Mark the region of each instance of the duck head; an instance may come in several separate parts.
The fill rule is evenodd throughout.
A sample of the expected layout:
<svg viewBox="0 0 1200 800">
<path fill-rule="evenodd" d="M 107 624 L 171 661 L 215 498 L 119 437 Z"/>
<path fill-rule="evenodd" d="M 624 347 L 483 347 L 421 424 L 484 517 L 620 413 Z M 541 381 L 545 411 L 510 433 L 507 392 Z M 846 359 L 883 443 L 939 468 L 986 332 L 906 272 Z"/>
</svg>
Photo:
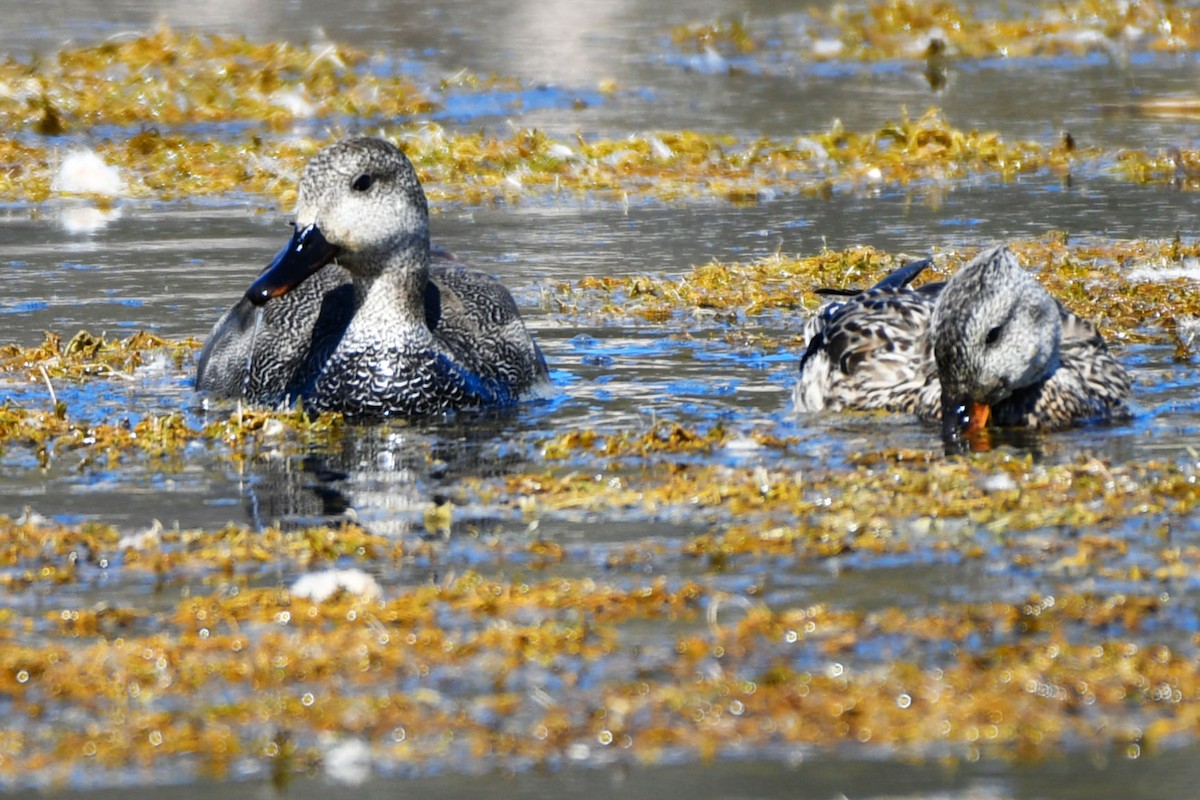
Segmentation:
<svg viewBox="0 0 1200 800">
<path fill-rule="evenodd" d="M 307 163 L 300 182 L 294 233 L 290 242 L 282 249 L 246 292 L 246 299 L 258 306 L 289 291 L 334 259 L 355 277 L 372 278 L 398 259 L 415 269 L 425 269 L 429 259 L 428 204 L 411 162 L 396 146 L 377 138 L 361 137 L 345 139 L 320 151 Z"/>
<path fill-rule="evenodd" d="M 932 322 L 933 347 L 941 386 L 941 410 L 943 437 L 949 445 L 980 432 L 987 425 L 993 406 L 1008 399 L 1015 392 L 1045 379 L 1057 366 L 1062 323 L 1058 304 L 1045 288 L 1026 272 L 1007 248 L 999 247 L 982 252 L 948 280 L 935 305 Z"/>
</svg>

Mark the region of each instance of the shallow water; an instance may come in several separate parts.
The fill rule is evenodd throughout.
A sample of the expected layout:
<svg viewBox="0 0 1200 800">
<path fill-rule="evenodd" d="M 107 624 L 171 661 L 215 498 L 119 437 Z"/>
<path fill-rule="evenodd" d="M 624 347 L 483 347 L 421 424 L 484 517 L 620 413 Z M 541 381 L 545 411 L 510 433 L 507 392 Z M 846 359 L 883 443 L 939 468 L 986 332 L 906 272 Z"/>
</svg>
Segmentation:
<svg viewBox="0 0 1200 800">
<path fill-rule="evenodd" d="M 512 289 L 552 368 L 555 394 L 520 408 L 407 427 L 350 430 L 336 446 L 299 455 L 262 455 L 236 467 L 213 448 L 191 448 L 182 466 L 168 469 L 144 459 L 82 469 L 70 453 L 56 454 L 42 471 L 33 454 L 14 446 L 0 455 L 0 513 L 16 517 L 27 507 L 62 521 L 99 520 L 136 532 L 158 521 L 168 528 L 217 528 L 229 521 L 259 526 L 353 519 L 394 536 L 422 536 L 424 507 L 454 494 L 463 478 L 488 479 L 543 467 L 538 447 L 549 436 L 571 430 L 644 430 L 659 420 L 801 437 L 806 445 L 785 455 L 724 451 L 712 459 L 793 470 L 844 464 L 853 453 L 890 449 L 937 450 L 935 432 L 906 420 L 789 417 L 786 409 L 798 354 L 785 347 L 740 344 L 739 332 L 755 327 L 781 342 L 798 336 L 803 320 L 780 312 L 751 319 L 691 317 L 653 323 L 607 316 L 584 296 L 578 309 L 563 310 L 560 285 L 586 276 L 684 273 L 693 265 L 865 245 L 912 254 L 1065 231 L 1074 239 L 1193 238 L 1196 195 L 1118 181 L 1097 170 L 1092 174 L 890 187 L 843 188 L 824 199 L 803 198 L 777 186 L 751 207 L 710 200 L 616 202 L 569 195 L 534 196 L 514 205 L 438 207 L 432 224 L 434 240 L 501 278 Z M 161 13 L 174 25 L 300 42 L 316 35 L 386 52 L 421 84 L 462 69 L 518 77 L 531 86 L 517 111 L 510 96 L 448 101 L 441 122 L 468 130 L 534 125 L 559 135 L 607 136 L 681 128 L 783 137 L 825 129 L 835 117 L 857 130 L 938 104 L 952 123 L 1050 143 L 1067 128 L 1080 144 L 1149 149 L 1196 145 L 1195 124 L 1107 112 L 1143 95 L 1193 91 L 1200 62 L 1196 56 L 1105 55 L 960 65 L 945 91 L 932 93 L 919 68 L 908 65 L 810 65 L 783 59 L 733 64 L 699 60 L 672 51 L 665 37 L 672 25 L 741 12 L 769 22 L 782 40 L 802 35 L 804 16 L 785 3 L 419 3 L 385 0 L 353 14 L 335 14 L 323 3 L 112 4 L 66 0 L 48 4 L 6 4 L 0 51 L 22 57 L 150 26 Z M 3 342 L 33 345 L 45 329 L 69 335 L 80 328 L 119 336 L 145 329 L 169 338 L 202 337 L 289 235 L 288 212 L 254 196 L 198 201 L 123 201 L 102 212 L 79 200 L 0 206 Z M 365 796 L 407 790 L 429 795 L 645 795 L 744 796 L 998 797 L 1149 796 L 1194 784 L 1194 741 L 1152 760 L 1076 755 L 1035 765 L 910 763 L 908 759 L 766 751 L 702 766 L 609 767 L 585 757 L 549 777 L 524 772 L 499 782 L 442 763 L 433 776 L 378 776 L 356 790 Z M 1044 584 L 1046 573 L 920 552 L 888 560 L 853 554 L 794 574 L 721 576 L 717 583 L 763 580 L 767 604 L 781 606 L 834 596 L 839 607 L 860 609 L 1023 597 Z M 1084 451 L 1116 464 L 1152 458 L 1185 463 L 1200 449 L 1199 373 L 1165 344 L 1117 345 L 1120 357 L 1137 374 L 1137 414 L 1131 424 L 1080 429 L 1022 444 L 1044 463 L 1067 463 Z M 581 575 L 623 543 L 678 539 L 715 524 L 703 511 L 630 512 L 556 512 L 540 520 L 540 533 L 575 548 Z M 134 380 L 55 386 L 58 399 L 98 420 L 182 410 L 197 423 L 228 408 L 207 409 L 190 389 L 190 374 L 163 366 L 140 370 Z M 460 506 L 442 564 L 380 579 L 417 583 L 453 569 L 504 570 L 464 531 L 494 524 L 516 538 L 524 521 L 508 504 Z M 1195 636 L 1193 601 L 1183 601 L 1156 636 L 1183 646 Z M 82 603 L 146 591 L 106 579 L 72 588 Z M 0 386 L 27 407 L 51 403 L 43 384 Z M 229 787 L 202 782 L 171 790 L 190 797 L 225 796 Z M 324 796 L 326 784 L 302 779 L 288 788 L 290 796 Z M 1130 527 L 1130 560 L 1159 546 Z M 1196 543 L 1199 527 L 1189 519 L 1172 530 L 1177 543 Z M 170 776 L 118 775 L 113 782 L 153 786 Z M 595 87 L 610 77 L 624 89 L 605 97 Z M 647 568 L 680 572 L 697 567 L 672 563 Z"/>
</svg>

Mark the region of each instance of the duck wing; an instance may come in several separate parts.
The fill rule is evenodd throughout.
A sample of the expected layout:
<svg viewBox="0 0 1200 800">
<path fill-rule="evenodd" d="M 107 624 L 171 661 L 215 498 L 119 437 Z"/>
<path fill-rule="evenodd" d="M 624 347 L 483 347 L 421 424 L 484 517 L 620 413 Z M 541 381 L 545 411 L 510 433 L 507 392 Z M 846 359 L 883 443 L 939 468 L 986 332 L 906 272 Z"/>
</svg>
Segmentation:
<svg viewBox="0 0 1200 800">
<path fill-rule="evenodd" d="M 456 260 L 436 263 L 430 273 L 430 283 L 437 287 L 438 321 L 433 331 L 436 338 L 465 365 L 486 380 L 498 382 L 519 393 L 548 377 L 548 370 L 542 352 L 527 330 L 512 295 L 504 285 L 491 276 Z M 430 298 L 427 292 L 426 305 L 429 316 Z"/>
<path fill-rule="evenodd" d="M 313 380 L 336 347 L 352 317 L 354 308 L 353 286 L 348 272 L 332 263 L 315 273 L 294 289 L 258 308 L 243 297 L 218 320 L 204 345 L 198 360 L 195 389 L 224 397 L 238 397 L 263 405 L 277 405 L 296 397 Z M 431 331 L 438 326 L 442 306 L 437 284 L 430 283 L 426 295 L 426 318 Z M 432 271 L 461 268 L 462 261 L 443 248 L 434 244 L 431 248 Z"/>
<path fill-rule="evenodd" d="M 800 363 L 800 376 L 792 397 L 798 411 L 837 410 L 886 410 L 927 415 L 927 397 L 938 394 L 927 389 L 931 382 L 936 386 L 937 374 L 928 335 L 936 289 L 915 291 L 905 286 L 926 264 L 895 282 L 883 283 L 844 302 L 830 304 L 809 322 L 807 346 Z"/>
<path fill-rule="evenodd" d="M 932 257 L 910 262 L 892 271 L 873 286 L 870 289 L 900 289 L 907 286 L 928 267 L 933 263 Z M 831 296 L 852 297 L 864 293 L 862 289 L 846 289 L 826 287 L 816 289 L 815 293 L 821 296 Z"/>
<path fill-rule="evenodd" d="M 219 396 L 240 397 L 254 402 L 273 405 L 281 401 L 300 373 L 313 368 L 311 361 L 333 350 L 353 312 L 353 292 L 347 273 L 333 266 L 314 275 L 295 290 L 258 308 L 243 297 L 219 319 L 205 343 L 198 360 L 195 388 Z"/>
</svg>

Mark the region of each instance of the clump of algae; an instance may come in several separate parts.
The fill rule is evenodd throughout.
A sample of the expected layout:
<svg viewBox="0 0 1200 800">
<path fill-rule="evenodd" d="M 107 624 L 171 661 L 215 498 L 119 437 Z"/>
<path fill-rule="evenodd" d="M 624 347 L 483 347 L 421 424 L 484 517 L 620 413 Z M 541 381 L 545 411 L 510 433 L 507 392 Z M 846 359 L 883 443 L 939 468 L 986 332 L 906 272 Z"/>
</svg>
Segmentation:
<svg viewBox="0 0 1200 800">
<path fill-rule="evenodd" d="M 89 378 L 129 375 L 151 358 L 161 354 L 179 369 L 199 345 L 193 338 L 175 342 L 146 332 L 140 332 L 123 340 L 109 339 L 82 330 L 65 343 L 57 333 L 45 332 L 42 344 L 29 348 L 9 344 L 0 346 L 0 374 L 23 377 L 31 381 L 49 378 L 78 381 Z"/>
<path fill-rule="evenodd" d="M 933 3 L 910 0 L 875 0 L 864 7 L 844 4 L 812 9 L 814 36 L 799 49 L 798 56 L 813 60 L 873 61 L 894 59 L 1027 57 L 1086 54 L 1097 50 L 1117 56 L 1122 50 L 1135 49 L 1157 52 L 1188 52 L 1200 48 L 1200 12 L 1171 2 L 1126 3 L 1115 0 L 1081 0 L 1021 10 L 1019 15 L 1007 9 L 979 15 L 971 4 L 942 0 Z M 726 18 L 718 21 L 686 24 L 675 28 L 670 35 L 676 46 L 689 51 L 713 50 L 725 56 L 768 52 L 779 46 L 765 36 L 754 34 L 753 25 L 741 19 Z"/>
<path fill-rule="evenodd" d="M 298 118 L 339 115 L 363 118 L 408 116 L 433 109 L 433 102 L 405 78 L 369 74 L 365 68 L 367 54 L 330 42 L 301 47 L 279 42 L 257 44 L 240 37 L 181 33 L 162 25 L 150 34 L 110 40 L 98 45 L 65 50 L 25 65 L 10 59 L 0 63 L 0 80 L 9 90 L 0 95 L 0 122 L 6 128 L 55 135 L 99 125 L 134 126 L 174 126 L 202 122 L 261 121 L 274 128 L 288 125 Z"/>
<path fill-rule="evenodd" d="M 484 203 L 497 200 L 514 201 L 539 193 L 573 192 L 621 200 L 637 194 L 668 200 L 715 198 L 737 203 L 754 203 L 765 191 L 822 195 L 836 187 L 859 188 L 888 184 L 952 181 L 976 174 L 994 175 L 1004 180 L 1041 170 L 1069 172 L 1073 160 L 1089 157 L 1089 151 L 1005 139 L 996 133 L 958 130 L 935 108 L 914 120 L 905 115 L 872 131 L 850 132 L 836 121 L 825 131 L 786 140 L 763 138 L 745 141 L 729 135 L 686 131 L 665 131 L 616 139 L 557 140 L 538 130 L 519 129 L 506 137 L 488 133 L 450 133 L 433 122 L 386 129 L 413 161 L 430 198 L 436 202 Z M 198 140 L 183 134 L 151 129 L 96 146 L 96 152 L 126 175 L 129 195 L 171 198 L 239 192 L 265 193 L 288 203 L 294 201 L 296 179 L 308 158 L 324 143 L 302 137 L 273 142 L 255 136 L 244 141 Z M 49 197 L 56 157 L 51 149 L 0 139 L 0 198 L 40 201 Z"/>
<path fill-rule="evenodd" d="M 126 455 L 141 454 L 182 467 L 181 454 L 193 441 L 226 448 L 228 457 L 236 462 L 251 456 L 263 439 L 275 446 L 289 441 L 297 446 L 328 443 L 340 435 L 342 424 L 340 414 L 308 415 L 300 408 L 273 410 L 235 407 L 215 414 L 206 424 L 198 425 L 183 411 L 141 414 L 132 411 L 118 420 L 98 419 L 91 408 L 75 408 L 56 396 L 55 385 L 100 380 L 129 381 L 149 363 L 167 364 L 178 370 L 187 368 L 198 343 L 193 339 L 173 341 L 143 331 L 123 339 L 110 339 L 81 330 L 65 343 L 60 335 L 47 331 L 41 343 L 32 347 L 0 345 L 0 376 L 47 389 L 45 404 L 18 403 L 9 397 L 0 406 L 0 452 L 9 447 L 23 447 L 35 453 L 41 467 L 69 455 L 79 470 L 116 464 Z"/>
<path fill-rule="evenodd" d="M 596 312 L 608 317 L 631 316 L 654 321 L 674 319 L 683 324 L 702 318 L 696 311 L 714 311 L 747 316 L 772 311 L 794 311 L 799 322 L 823 302 L 815 288 L 866 289 L 905 261 L 925 253 L 902 257 L 862 246 L 840 251 L 826 251 L 810 256 L 790 257 L 778 254 L 749 262 L 700 264 L 678 277 L 646 275 L 591 277 L 556 287 L 561 308 L 578 312 L 586 311 L 590 294 Z M 1185 266 L 1200 256 L 1200 243 L 1177 240 L 1102 240 L 1073 242 L 1060 231 L 1038 239 L 1007 242 L 1027 269 L 1071 310 L 1097 323 L 1105 335 L 1124 341 L 1174 341 L 1185 347 L 1178 334 L 1181 321 L 1200 316 L 1200 300 L 1184 274 L 1148 280 L 1146 276 L 1168 268 Z M 944 279 L 975 255 L 975 247 L 958 250 L 934 250 L 935 264 L 916 282 Z"/>
</svg>

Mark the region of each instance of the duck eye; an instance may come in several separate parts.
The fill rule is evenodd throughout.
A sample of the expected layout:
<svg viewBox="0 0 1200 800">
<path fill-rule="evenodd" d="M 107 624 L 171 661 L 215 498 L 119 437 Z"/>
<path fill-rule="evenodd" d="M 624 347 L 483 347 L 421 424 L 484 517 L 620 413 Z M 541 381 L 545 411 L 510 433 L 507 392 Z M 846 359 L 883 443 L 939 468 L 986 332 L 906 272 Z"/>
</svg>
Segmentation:
<svg viewBox="0 0 1200 800">
<path fill-rule="evenodd" d="M 993 345 L 998 341 L 1002 333 L 1002 325 L 997 325 L 988 331 L 985 337 L 985 345 Z"/>
<path fill-rule="evenodd" d="M 356 177 L 352 183 L 352 189 L 359 192 L 365 192 L 371 187 L 374 181 L 373 177 L 369 174 L 364 173 Z"/>
</svg>

